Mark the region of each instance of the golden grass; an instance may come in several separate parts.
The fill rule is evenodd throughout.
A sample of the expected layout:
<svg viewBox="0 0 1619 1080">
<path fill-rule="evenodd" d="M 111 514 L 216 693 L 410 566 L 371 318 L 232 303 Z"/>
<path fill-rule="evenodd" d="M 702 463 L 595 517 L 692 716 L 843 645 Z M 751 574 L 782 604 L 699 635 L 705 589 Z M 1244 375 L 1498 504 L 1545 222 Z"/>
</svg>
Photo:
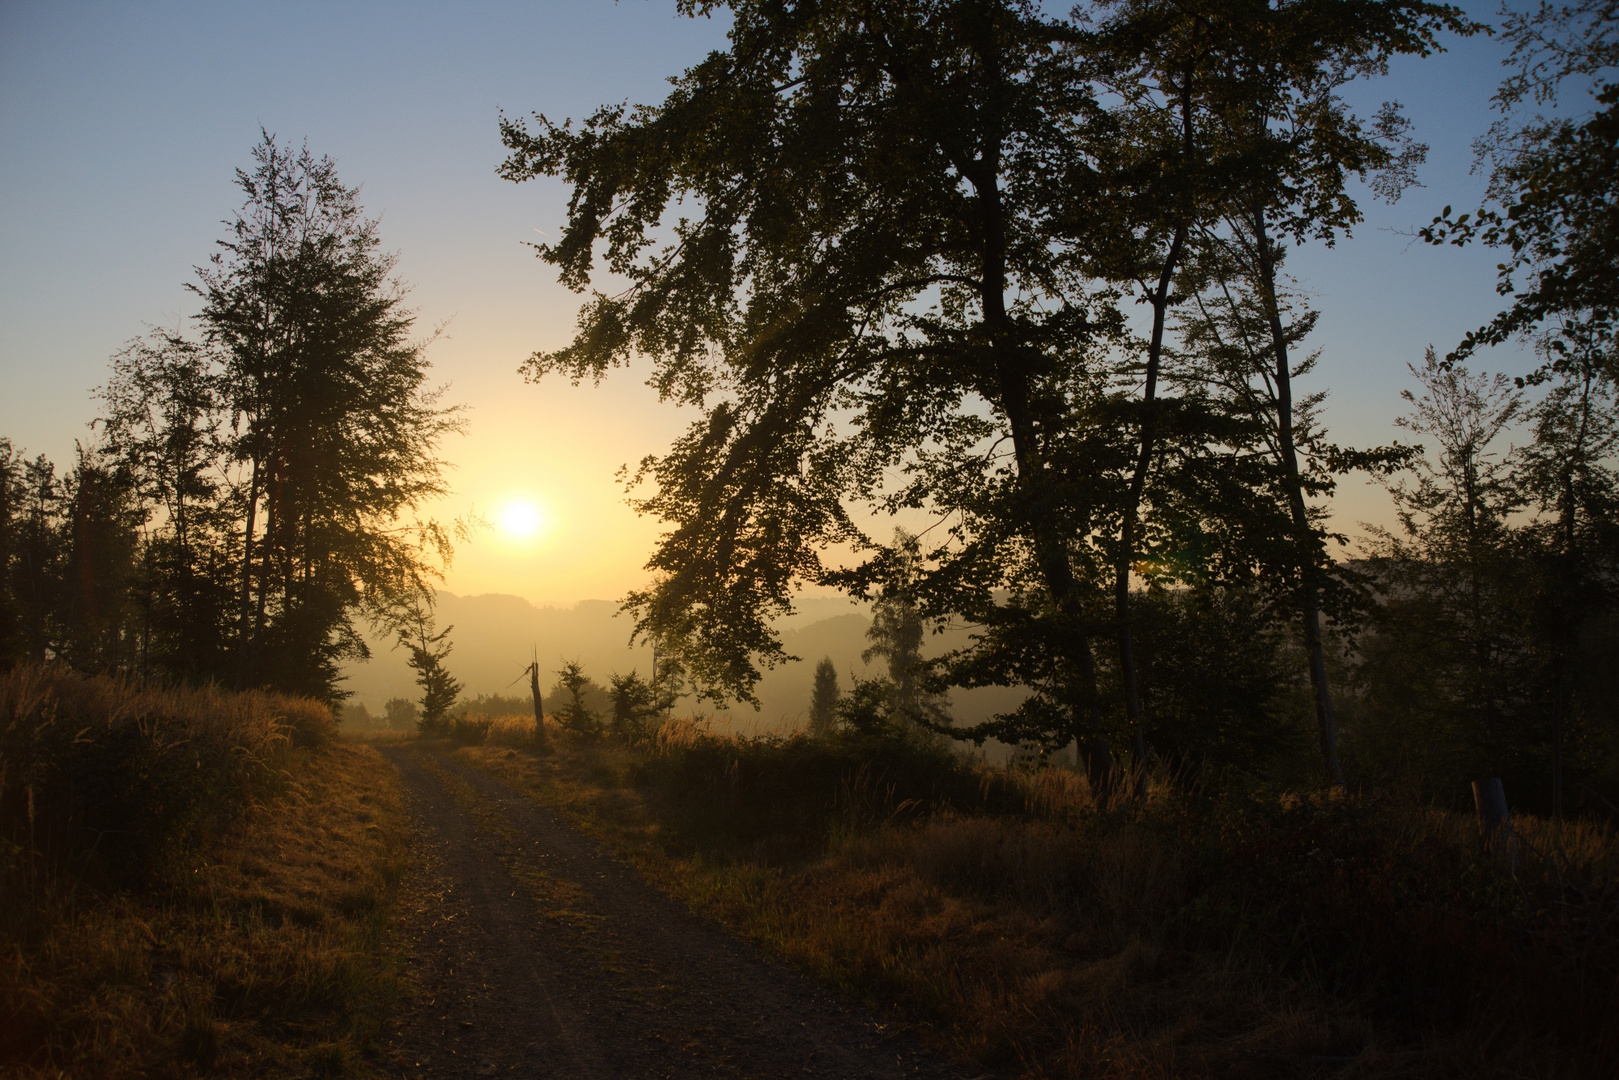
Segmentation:
<svg viewBox="0 0 1619 1080">
<path fill-rule="evenodd" d="M 1593 823 L 1517 822 L 1527 850 L 1516 879 L 1499 871 L 1480 851 L 1468 817 L 1359 799 L 1290 797 L 1237 806 L 1192 800 L 1161 779 L 1144 802 L 1107 815 L 1095 813 L 1082 777 L 1058 768 L 1026 772 L 979 768 L 977 801 L 959 795 L 918 808 L 898 770 L 846 770 L 819 821 L 805 815 L 812 842 L 795 845 L 725 834 L 746 818 L 692 815 L 688 803 L 742 799 L 761 816 L 794 792 L 766 784 L 750 795 L 746 745 L 718 746 L 701 725 L 673 723 L 646 749 L 554 738 L 545 757 L 480 746 L 457 752 L 562 811 L 640 866 L 650 879 L 804 969 L 947 1045 L 964 1064 L 1036 1077 L 1333 1076 L 1582 1076 L 1603 1074 L 1619 1054 L 1619 1032 L 1597 1020 L 1613 1003 L 1614 931 L 1593 922 L 1619 912 L 1619 838 Z M 681 792 L 697 773 L 670 765 L 682 756 L 705 759 L 710 786 Z"/>
<path fill-rule="evenodd" d="M 373 749 L 339 741 L 283 761 L 286 773 L 282 791 L 254 806 L 235 826 L 174 860 L 164 878 L 144 888 L 68 897 L 55 889 L 29 941 L 0 939 L 0 1059 L 9 1075 L 21 1077 L 116 1077 L 193 1075 L 199 1071 L 260 1076 L 367 1075 L 394 989 L 394 975 L 382 951 L 392 888 L 401 868 L 404 821 L 396 774 Z"/>
</svg>

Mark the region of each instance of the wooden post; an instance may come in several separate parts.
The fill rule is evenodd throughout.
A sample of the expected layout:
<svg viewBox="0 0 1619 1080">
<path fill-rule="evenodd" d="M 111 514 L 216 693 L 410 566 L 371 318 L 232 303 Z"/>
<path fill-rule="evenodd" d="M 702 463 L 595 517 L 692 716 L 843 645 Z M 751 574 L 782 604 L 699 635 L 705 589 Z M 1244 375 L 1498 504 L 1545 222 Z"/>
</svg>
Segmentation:
<svg viewBox="0 0 1619 1080">
<path fill-rule="evenodd" d="M 537 656 L 531 663 L 529 671 L 535 721 L 536 725 L 535 740 L 536 747 L 542 752 L 548 751 L 548 741 L 544 726 L 542 700 L 539 682 Z"/>
<path fill-rule="evenodd" d="M 1515 870 L 1516 850 L 1503 783 L 1498 777 L 1475 780 L 1472 785 L 1481 835 L 1486 849 L 1511 870 Z"/>
</svg>

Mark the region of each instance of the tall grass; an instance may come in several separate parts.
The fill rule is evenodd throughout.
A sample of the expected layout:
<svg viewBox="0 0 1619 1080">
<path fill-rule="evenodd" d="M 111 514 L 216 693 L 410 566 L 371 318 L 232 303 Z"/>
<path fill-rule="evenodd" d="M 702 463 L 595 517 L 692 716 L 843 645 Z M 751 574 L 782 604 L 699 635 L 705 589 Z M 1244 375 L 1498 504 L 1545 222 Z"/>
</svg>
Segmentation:
<svg viewBox="0 0 1619 1080">
<path fill-rule="evenodd" d="M 593 819 L 601 834 L 653 851 L 649 867 L 679 892 L 814 973 L 942 1034 L 974 1066 L 1017 1067 L 1027 1076 L 1292 1075 L 1330 1067 L 1352 1075 L 1619 1076 L 1619 837 L 1603 823 L 1519 820 L 1520 858 L 1514 870 L 1485 852 L 1471 818 L 1386 797 L 1207 791 L 1185 777 L 1155 776 L 1145 798 L 1098 812 L 1080 775 L 1061 769 L 1001 769 L 962 759 L 933 744 L 845 735 L 826 740 L 723 737 L 677 720 L 642 747 L 557 743 L 558 753 L 539 769 L 493 753 L 479 759 Z M 643 825 L 626 806 L 636 793 Z"/>
<path fill-rule="evenodd" d="M 277 695 L 155 685 L 112 676 L 84 676 L 59 668 L 24 665 L 0 673 L 0 881 L 2 929 L 18 932 L 17 920 L 46 901 L 41 891 L 65 886 L 70 894 L 80 885 L 131 885 L 150 879 L 170 856 L 223 829 L 279 786 L 290 752 L 327 741 L 336 727 L 330 710 L 314 701 Z"/>
<path fill-rule="evenodd" d="M 300 698 L 169 687 L 32 666 L 0 673 L 0 1074 L 23 1077 L 195 1075 L 213 1070 L 234 1075 L 337 1075 L 379 1051 L 395 981 L 384 955 L 403 842 L 402 802 L 391 768 L 370 748 L 330 742 L 334 718 L 325 706 Z"/>
</svg>

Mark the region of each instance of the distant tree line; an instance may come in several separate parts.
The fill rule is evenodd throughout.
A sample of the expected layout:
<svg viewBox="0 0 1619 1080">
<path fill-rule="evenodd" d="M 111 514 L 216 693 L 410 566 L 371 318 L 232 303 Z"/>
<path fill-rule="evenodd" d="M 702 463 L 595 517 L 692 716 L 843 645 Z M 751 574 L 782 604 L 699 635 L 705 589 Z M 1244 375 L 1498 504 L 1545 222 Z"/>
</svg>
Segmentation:
<svg viewBox="0 0 1619 1080">
<path fill-rule="evenodd" d="M 729 44 L 680 76 L 660 105 L 603 107 L 580 123 L 502 118 L 506 178 L 564 177 L 572 192 L 566 229 L 537 253 L 583 292 L 601 255 L 623 286 L 590 295 L 571 345 L 532 356 L 524 373 L 595 379 L 635 356 L 651 357 L 659 393 L 701 412 L 687 434 L 635 474 L 652 491 L 639 505 L 669 523 L 650 564 L 658 580 L 629 599 L 641 630 L 676 650 L 702 693 L 751 701 L 760 670 L 786 659 L 773 625 L 805 581 L 905 605 L 878 616 L 975 627 L 974 642 L 902 673 L 914 695 L 868 692 L 870 709 L 894 713 L 948 688 L 1016 684 L 1032 691 L 1018 710 L 953 734 L 1051 749 L 1076 743 L 1104 800 L 1153 756 L 1297 783 L 1305 752 L 1326 782 L 1398 780 L 1449 799 L 1476 775 L 1507 775 L 1523 796 L 1560 810 L 1570 781 L 1604 799 L 1619 798 L 1619 720 L 1614 714 L 1616 540 L 1613 423 L 1616 164 L 1613 4 L 1589 0 L 1509 16 L 1497 32 L 1516 50 L 1481 157 L 1493 180 L 1484 208 L 1434 219 L 1425 240 L 1499 246 L 1507 311 L 1451 351 L 1420 363 L 1404 427 L 1433 446 L 1341 447 L 1324 427 L 1313 309 L 1285 272 L 1289 251 L 1346 237 L 1361 220 L 1362 189 L 1391 203 L 1412 185 L 1426 151 L 1395 103 L 1362 117 L 1343 100 L 1346 86 L 1482 28 L 1453 6 L 1411 0 L 1095 0 L 1066 17 L 1020 0 L 783 4 L 734 0 Z M 1357 471 L 1390 487 L 1401 523 L 1350 559 L 1325 510 L 1338 480 Z M 1511 385 L 1466 367 L 1483 344 L 1532 341 L 1541 362 Z M 850 513 L 858 505 L 934 516 L 920 543 L 874 540 Z M 1524 119 L 1520 105 L 1553 99 L 1560 89 L 1594 96 L 1565 120 Z"/>
<path fill-rule="evenodd" d="M 419 511 L 445 491 L 436 444 L 460 422 L 428 383 L 425 343 L 412 337 L 414 320 L 376 230 L 330 161 L 264 136 L 236 179 L 244 199 L 213 256 L 188 286 L 201 303 L 191 330 L 153 331 L 114 356 L 92 435 L 63 471 L 0 440 L 0 663 L 48 659 L 90 671 L 123 671 L 341 700 L 340 666 L 367 655 L 362 624 L 401 635 L 429 660 L 443 652 L 443 635 L 431 631 L 431 585 L 451 550 L 449 534 Z M 440 685 L 427 691 L 430 709 L 451 689 Z"/>
</svg>

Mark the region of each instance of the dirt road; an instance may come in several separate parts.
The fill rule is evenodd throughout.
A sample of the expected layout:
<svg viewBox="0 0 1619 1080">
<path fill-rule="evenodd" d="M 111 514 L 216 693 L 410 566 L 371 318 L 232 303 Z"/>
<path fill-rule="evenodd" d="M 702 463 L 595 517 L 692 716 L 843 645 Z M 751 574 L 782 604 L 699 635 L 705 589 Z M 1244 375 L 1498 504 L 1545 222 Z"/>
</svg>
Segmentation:
<svg viewBox="0 0 1619 1080">
<path fill-rule="evenodd" d="M 589 1078 L 690 1077 L 957 1077 L 945 1062 L 903 1033 L 886 1032 L 861 1006 L 845 1003 L 717 925 L 693 915 L 556 815 L 485 773 L 426 748 L 394 747 L 385 751 L 404 779 L 419 836 L 420 862 L 408 888 L 402 931 L 412 988 L 387 1058 L 397 1075 L 447 1078 L 508 1076 Z"/>
</svg>

